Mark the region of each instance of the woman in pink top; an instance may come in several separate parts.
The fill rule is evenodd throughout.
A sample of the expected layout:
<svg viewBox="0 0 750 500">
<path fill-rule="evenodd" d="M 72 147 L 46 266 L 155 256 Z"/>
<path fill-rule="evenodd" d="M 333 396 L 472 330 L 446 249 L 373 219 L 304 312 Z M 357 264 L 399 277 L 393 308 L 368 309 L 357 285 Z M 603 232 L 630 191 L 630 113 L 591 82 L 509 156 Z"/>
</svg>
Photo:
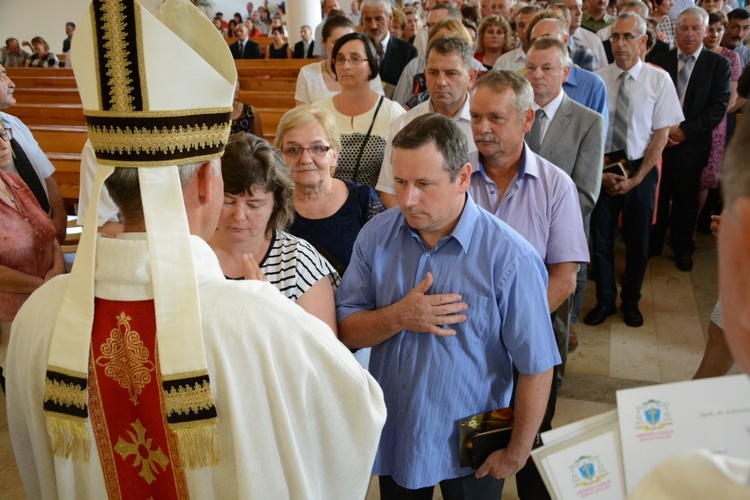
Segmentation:
<svg viewBox="0 0 750 500">
<path fill-rule="evenodd" d="M 65 270 L 61 249 L 55 238 L 56 231 L 48 214 L 43 211 L 35 197 L 20 177 L 2 171 L 11 163 L 12 153 L 10 142 L 13 130 L 4 128 L 0 124 L 0 341 L 0 368 L 4 368 L 6 355 L 10 334 L 10 325 L 18 311 L 30 294 L 48 280 Z M 4 378 L 0 377 L 3 392 L 5 388 Z"/>
</svg>

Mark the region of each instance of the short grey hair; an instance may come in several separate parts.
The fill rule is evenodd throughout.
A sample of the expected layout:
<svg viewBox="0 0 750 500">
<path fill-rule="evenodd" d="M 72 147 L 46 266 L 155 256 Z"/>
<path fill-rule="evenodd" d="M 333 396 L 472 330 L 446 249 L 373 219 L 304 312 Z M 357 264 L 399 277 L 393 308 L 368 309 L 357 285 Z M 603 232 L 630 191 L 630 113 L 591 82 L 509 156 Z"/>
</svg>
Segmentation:
<svg viewBox="0 0 750 500">
<path fill-rule="evenodd" d="M 393 11 L 391 3 L 389 0 L 363 0 L 360 5 L 360 9 L 361 11 L 367 8 L 384 8 L 387 15 L 391 15 Z"/>
<path fill-rule="evenodd" d="M 647 35 L 647 27 L 645 19 L 639 15 L 632 12 L 625 12 L 618 15 L 616 21 L 630 19 L 636 19 L 636 28 L 639 35 Z"/>
<path fill-rule="evenodd" d="M 635 8 L 639 10 L 641 15 L 644 19 L 648 17 L 649 11 L 649 7 L 645 3 L 640 0 L 629 0 L 620 8 Z"/>
<path fill-rule="evenodd" d="M 465 135 L 454 121 L 437 113 L 430 113 L 420 116 L 411 121 L 393 138 L 392 143 L 393 150 L 400 148 L 410 150 L 414 150 L 433 142 L 443 158 L 443 167 L 449 175 L 451 182 L 455 181 L 462 166 L 468 163 L 468 141 Z"/>
<path fill-rule="evenodd" d="M 120 210 L 121 217 L 129 224 L 135 224 L 143 222 L 144 218 L 140 186 L 137 168 L 125 167 L 117 167 L 113 173 L 105 180 L 105 184 L 111 197 Z M 204 161 L 177 166 L 180 183 L 183 188 L 191 181 Z M 220 175 L 220 162 L 218 158 L 210 160 L 212 167 L 213 176 Z"/>
<path fill-rule="evenodd" d="M 520 121 L 526 111 L 532 108 L 534 100 L 533 88 L 526 78 L 514 71 L 493 69 L 486 73 L 475 82 L 473 93 L 480 87 L 485 87 L 497 93 L 501 93 L 507 90 L 511 90 L 514 95 L 513 106 L 517 113 Z"/>
<path fill-rule="evenodd" d="M 689 17 L 695 17 L 699 18 L 704 29 L 708 26 L 708 14 L 703 8 L 699 7 L 691 7 L 686 9 L 679 14 L 677 18 L 677 25 L 679 26 L 682 20 L 683 19 Z"/>
</svg>

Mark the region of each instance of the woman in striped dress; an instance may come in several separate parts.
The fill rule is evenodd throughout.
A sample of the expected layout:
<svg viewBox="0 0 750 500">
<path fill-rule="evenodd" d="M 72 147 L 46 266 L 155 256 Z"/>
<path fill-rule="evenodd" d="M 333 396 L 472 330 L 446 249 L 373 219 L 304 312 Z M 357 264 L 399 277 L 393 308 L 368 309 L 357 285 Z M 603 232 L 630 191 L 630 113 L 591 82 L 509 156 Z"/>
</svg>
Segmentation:
<svg viewBox="0 0 750 500">
<path fill-rule="evenodd" d="M 336 324 L 333 294 L 340 280 L 336 270 L 309 243 L 284 231 L 293 220 L 293 185 L 286 172 L 286 167 L 279 153 L 264 140 L 249 134 L 237 134 L 231 136 L 222 159 L 222 174 L 224 181 L 224 198 L 217 230 L 209 242 L 217 255 L 225 276 L 229 279 L 263 279 L 274 285 L 285 295 L 313 315 L 327 323 L 335 333 Z"/>
</svg>

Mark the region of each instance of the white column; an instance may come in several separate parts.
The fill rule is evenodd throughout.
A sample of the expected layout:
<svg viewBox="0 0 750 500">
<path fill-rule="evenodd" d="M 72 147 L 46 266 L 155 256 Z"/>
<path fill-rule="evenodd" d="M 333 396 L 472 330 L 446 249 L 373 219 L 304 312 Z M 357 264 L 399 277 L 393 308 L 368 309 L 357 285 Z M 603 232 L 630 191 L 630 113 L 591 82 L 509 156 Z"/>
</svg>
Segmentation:
<svg viewBox="0 0 750 500">
<path fill-rule="evenodd" d="M 321 10 L 321 4 L 319 0 L 287 0 L 286 5 L 287 29 L 288 29 L 290 46 L 301 40 L 300 35 L 300 28 L 304 25 L 309 25 L 312 31 L 322 21 Z"/>
</svg>

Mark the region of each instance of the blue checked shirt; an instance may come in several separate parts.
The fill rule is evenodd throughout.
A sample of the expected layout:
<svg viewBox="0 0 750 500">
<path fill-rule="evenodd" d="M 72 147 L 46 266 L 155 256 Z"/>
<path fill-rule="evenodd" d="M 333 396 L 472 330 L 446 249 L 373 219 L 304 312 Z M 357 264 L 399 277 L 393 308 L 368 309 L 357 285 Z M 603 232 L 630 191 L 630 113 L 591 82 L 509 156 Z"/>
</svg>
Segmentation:
<svg viewBox="0 0 750 500">
<path fill-rule="evenodd" d="M 399 209 L 393 208 L 372 219 L 359 233 L 350 263 L 336 296 L 338 321 L 362 310 L 375 310 L 399 301 L 431 271 L 435 281 L 428 293 L 460 293 L 468 306 L 466 322 L 454 325 L 458 335 L 449 337 L 403 331 L 371 349 L 370 371 L 383 388 L 388 414 L 374 467 L 374 475 L 392 475 L 399 485 L 412 489 L 435 485 L 441 481 L 471 474 L 473 469 L 459 467 L 458 419 L 478 413 L 509 405 L 512 388 L 512 362 L 524 374 L 542 373 L 561 362 L 550 322 L 546 295 L 547 273 L 539 255 L 522 237 L 493 215 L 478 207 L 468 196 L 463 212 L 452 234 L 443 238 L 431 250 L 407 224 Z"/>
<path fill-rule="evenodd" d="M 596 54 L 589 48 L 576 42 L 571 39 L 570 43 L 568 47 L 569 51 L 569 56 L 575 65 L 592 72 L 598 70 L 600 67 L 600 63 Z"/>
</svg>

